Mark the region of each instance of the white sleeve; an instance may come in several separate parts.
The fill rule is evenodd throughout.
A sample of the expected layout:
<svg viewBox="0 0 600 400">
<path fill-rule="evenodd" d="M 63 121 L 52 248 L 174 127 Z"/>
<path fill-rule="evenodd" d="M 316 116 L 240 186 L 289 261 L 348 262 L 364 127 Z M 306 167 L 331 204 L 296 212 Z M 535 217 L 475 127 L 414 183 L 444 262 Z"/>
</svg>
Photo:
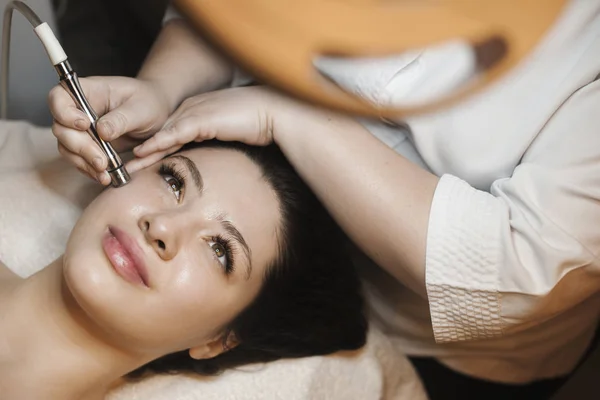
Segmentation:
<svg viewBox="0 0 600 400">
<path fill-rule="evenodd" d="M 431 210 L 426 253 L 426 284 L 436 342 L 447 342 L 498 337 L 548 319 L 577 305 L 600 290 L 600 263 L 597 258 L 600 247 L 600 82 L 596 81 L 577 91 L 557 111 L 532 143 L 511 177 L 494 181 L 490 193 L 477 190 L 458 178 L 448 175 L 442 177 L 436 190 Z"/>
<path fill-rule="evenodd" d="M 233 70 L 233 75 L 230 87 L 234 87 L 245 86 L 250 84 L 254 82 L 254 78 L 249 74 L 244 71 L 239 67 L 235 66 Z M 168 22 L 177 19 L 184 19 L 184 17 L 174 8 L 170 2 L 169 3 L 162 21 L 164 26 Z"/>
</svg>

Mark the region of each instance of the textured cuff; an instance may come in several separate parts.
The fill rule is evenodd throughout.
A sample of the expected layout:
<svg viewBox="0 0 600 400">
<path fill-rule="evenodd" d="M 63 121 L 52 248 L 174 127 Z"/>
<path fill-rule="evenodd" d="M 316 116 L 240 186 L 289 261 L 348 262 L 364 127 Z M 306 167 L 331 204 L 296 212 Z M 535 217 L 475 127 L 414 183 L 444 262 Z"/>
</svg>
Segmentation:
<svg viewBox="0 0 600 400">
<path fill-rule="evenodd" d="M 491 194 L 477 190 L 458 178 L 445 174 L 438 183 L 432 205 L 428 230 L 426 261 L 426 283 L 433 328 L 436 342 L 443 343 L 460 341 L 486 339 L 501 336 L 503 323 L 500 314 L 500 295 L 498 291 L 498 269 L 502 262 L 501 241 L 501 222 L 505 212 L 501 202 Z"/>
</svg>

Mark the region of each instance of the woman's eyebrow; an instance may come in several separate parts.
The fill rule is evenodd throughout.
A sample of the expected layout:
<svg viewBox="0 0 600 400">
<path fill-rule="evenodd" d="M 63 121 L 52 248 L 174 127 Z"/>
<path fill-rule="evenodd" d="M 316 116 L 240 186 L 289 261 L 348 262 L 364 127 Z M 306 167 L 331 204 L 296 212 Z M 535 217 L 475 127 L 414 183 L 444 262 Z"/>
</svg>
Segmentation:
<svg viewBox="0 0 600 400">
<path fill-rule="evenodd" d="M 223 228 L 234 240 L 238 242 L 243 251 L 244 255 L 246 259 L 246 281 L 251 277 L 252 270 L 251 255 L 251 251 L 245 240 L 243 236 L 233 223 L 223 217 L 219 217 L 219 219 Z"/>
<path fill-rule="evenodd" d="M 175 155 L 170 158 L 181 160 L 191 176 L 194 183 L 198 191 L 198 192 L 202 193 L 203 187 L 203 180 L 201 175 L 196 165 L 192 160 L 187 157 L 183 155 Z"/>
</svg>

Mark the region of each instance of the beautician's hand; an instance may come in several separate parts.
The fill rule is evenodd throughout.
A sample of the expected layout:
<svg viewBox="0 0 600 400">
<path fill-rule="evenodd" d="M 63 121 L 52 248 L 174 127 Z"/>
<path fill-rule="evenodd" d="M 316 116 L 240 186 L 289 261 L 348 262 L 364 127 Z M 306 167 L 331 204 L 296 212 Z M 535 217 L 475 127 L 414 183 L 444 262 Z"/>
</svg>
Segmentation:
<svg viewBox="0 0 600 400">
<path fill-rule="evenodd" d="M 162 127 L 171 110 L 165 97 L 155 85 L 147 81 L 123 77 L 94 77 L 79 79 L 82 87 L 91 105 L 98 115 L 102 115 L 97 124 L 97 130 L 102 139 L 110 141 L 117 152 L 130 150 L 144 139 L 149 137 Z M 52 130 L 57 139 L 60 153 L 83 173 L 105 185 L 110 184 L 110 179 L 105 170 L 107 166 L 106 158 L 99 148 L 85 131 L 90 125 L 84 113 L 77 109 L 75 104 L 66 91 L 58 85 L 50 91 L 49 99 L 50 109 L 55 121 Z"/>
<path fill-rule="evenodd" d="M 302 124 L 302 118 L 296 111 L 303 106 L 264 87 L 245 87 L 221 90 L 192 97 L 184 101 L 178 109 L 170 116 L 162 129 L 142 144 L 134 149 L 134 154 L 137 158 L 128 163 L 127 169 L 131 172 L 147 167 L 166 156 L 175 152 L 187 143 L 216 139 L 223 141 L 237 141 L 252 145 L 269 145 L 274 139 L 274 133 L 286 115 L 294 115 L 298 123 Z M 293 107 L 294 113 L 289 112 Z"/>
</svg>

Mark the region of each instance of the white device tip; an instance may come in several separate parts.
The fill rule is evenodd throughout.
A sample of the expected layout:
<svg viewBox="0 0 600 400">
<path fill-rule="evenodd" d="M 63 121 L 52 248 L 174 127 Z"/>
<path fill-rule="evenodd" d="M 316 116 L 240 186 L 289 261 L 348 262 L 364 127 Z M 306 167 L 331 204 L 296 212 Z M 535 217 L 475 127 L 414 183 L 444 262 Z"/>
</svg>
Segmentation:
<svg viewBox="0 0 600 400">
<path fill-rule="evenodd" d="M 59 42 L 48 24 L 45 22 L 36 27 L 34 30 L 44 46 L 52 64 L 56 65 L 67 60 L 67 56 Z"/>
</svg>

